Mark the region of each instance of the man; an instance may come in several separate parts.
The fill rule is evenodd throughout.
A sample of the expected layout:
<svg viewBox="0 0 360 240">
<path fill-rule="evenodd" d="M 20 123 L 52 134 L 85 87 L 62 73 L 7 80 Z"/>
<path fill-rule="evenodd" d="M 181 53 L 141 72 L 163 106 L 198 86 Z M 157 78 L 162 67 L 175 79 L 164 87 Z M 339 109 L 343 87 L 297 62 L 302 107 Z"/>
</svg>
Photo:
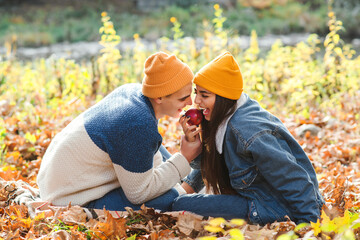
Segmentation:
<svg viewBox="0 0 360 240">
<path fill-rule="evenodd" d="M 145 62 L 144 77 L 142 84 L 126 84 L 117 88 L 102 100 L 78 116 L 52 140 L 43 158 L 37 180 L 40 191 L 40 197 L 54 205 L 65 206 L 69 204 L 84 206 L 90 208 L 113 210 L 123 210 L 127 206 L 137 209 L 143 202 L 147 207 L 152 207 L 165 211 L 169 210 L 173 199 L 186 192 L 179 185 L 180 180 L 190 172 L 189 164 L 201 150 L 200 141 L 194 142 L 189 142 L 182 138 L 180 152 L 171 156 L 162 145 L 162 138 L 158 131 L 158 120 L 166 115 L 178 118 L 184 106 L 192 104 L 191 96 L 193 74 L 189 67 L 174 56 L 162 52 L 158 52 L 149 57 Z"/>
</svg>

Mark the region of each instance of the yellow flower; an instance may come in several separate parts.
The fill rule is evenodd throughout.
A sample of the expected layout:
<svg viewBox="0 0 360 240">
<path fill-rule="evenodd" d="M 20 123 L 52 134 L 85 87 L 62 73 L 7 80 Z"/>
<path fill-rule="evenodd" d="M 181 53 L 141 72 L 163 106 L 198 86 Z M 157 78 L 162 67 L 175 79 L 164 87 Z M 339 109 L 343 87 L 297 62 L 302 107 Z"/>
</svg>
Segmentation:
<svg viewBox="0 0 360 240">
<path fill-rule="evenodd" d="M 169 21 L 173 23 L 177 21 L 176 17 L 172 17 L 169 19 L 171 20 Z"/>
<path fill-rule="evenodd" d="M 133 38 L 136 39 L 134 40 L 139 39 L 139 33 L 138 35 L 137 33 L 133 35 Z"/>
<path fill-rule="evenodd" d="M 333 13 L 332 11 L 328 13 L 328 15 L 330 18 L 334 16 L 334 11 Z"/>
<path fill-rule="evenodd" d="M 218 10 L 220 8 L 219 4 L 215 4 L 214 7 L 215 10 Z"/>
<path fill-rule="evenodd" d="M 102 17 L 106 17 L 107 16 L 107 12 L 102 12 L 101 15 Z"/>
</svg>

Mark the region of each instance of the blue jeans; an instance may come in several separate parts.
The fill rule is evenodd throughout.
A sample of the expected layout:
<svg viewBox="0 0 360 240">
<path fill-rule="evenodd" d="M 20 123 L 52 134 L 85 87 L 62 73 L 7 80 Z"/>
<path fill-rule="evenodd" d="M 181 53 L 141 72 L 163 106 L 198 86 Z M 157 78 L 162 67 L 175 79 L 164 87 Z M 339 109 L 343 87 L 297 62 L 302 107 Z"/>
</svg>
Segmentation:
<svg viewBox="0 0 360 240">
<path fill-rule="evenodd" d="M 139 210 L 142 204 L 137 205 L 133 204 L 126 198 L 125 194 L 121 188 L 117 188 L 109 192 L 102 197 L 98 199 L 91 201 L 83 207 L 94 209 L 102 209 L 105 207 L 106 210 L 115 211 L 124 211 L 126 207 L 130 207 L 135 210 Z M 162 211 L 171 211 L 171 205 L 174 199 L 179 196 L 178 192 L 174 189 L 170 189 L 169 191 L 160 196 L 148 201 L 144 203 L 146 207 L 149 207 L 161 210 Z M 171 155 L 163 145 L 159 149 L 163 157 L 163 161 L 166 161 Z"/>
<path fill-rule="evenodd" d="M 172 207 L 172 211 L 188 211 L 200 215 L 207 217 L 222 217 L 228 219 L 238 218 L 247 220 L 249 211 L 248 200 L 240 195 L 223 195 L 201 194 L 187 194 L 177 197 L 174 201 Z"/>
<path fill-rule="evenodd" d="M 130 202 L 126 197 L 122 189 L 123 188 L 118 188 L 111 191 L 99 199 L 94 200 L 85 205 L 84 207 L 92 209 L 102 209 L 105 207 L 106 210 L 115 211 L 125 211 L 125 207 L 130 207 L 134 210 L 139 210 L 142 204 L 137 205 Z M 160 211 L 171 211 L 171 205 L 175 198 L 179 196 L 178 192 L 174 189 L 170 189 L 169 191 L 160 196 L 149 201 L 144 203 L 146 207 L 162 210 Z"/>
</svg>

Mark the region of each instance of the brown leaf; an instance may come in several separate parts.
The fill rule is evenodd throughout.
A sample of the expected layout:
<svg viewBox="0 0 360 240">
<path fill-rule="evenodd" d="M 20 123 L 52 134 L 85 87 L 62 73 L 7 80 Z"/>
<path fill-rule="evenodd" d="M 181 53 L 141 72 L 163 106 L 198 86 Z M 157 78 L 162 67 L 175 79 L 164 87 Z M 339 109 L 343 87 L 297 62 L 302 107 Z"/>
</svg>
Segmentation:
<svg viewBox="0 0 360 240">
<path fill-rule="evenodd" d="M 168 213 L 172 215 L 172 216 L 176 216 L 177 218 L 176 226 L 178 227 L 179 231 L 183 233 L 188 236 L 190 236 L 193 231 L 199 231 L 202 229 L 202 225 L 203 217 L 199 215 L 194 214 L 189 212 L 175 212 L 171 213 Z"/>
<path fill-rule="evenodd" d="M 60 219 L 64 222 L 67 223 L 82 223 L 86 222 L 86 220 L 87 216 L 82 207 L 78 206 L 71 206 L 68 210 L 64 211 L 59 218 Z"/>
</svg>

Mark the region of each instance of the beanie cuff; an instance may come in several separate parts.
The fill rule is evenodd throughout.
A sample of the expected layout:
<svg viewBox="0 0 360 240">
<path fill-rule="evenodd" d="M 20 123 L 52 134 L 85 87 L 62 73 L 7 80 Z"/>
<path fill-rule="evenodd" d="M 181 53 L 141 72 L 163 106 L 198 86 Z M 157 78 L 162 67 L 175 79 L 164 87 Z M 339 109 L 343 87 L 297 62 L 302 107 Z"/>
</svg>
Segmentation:
<svg viewBox="0 0 360 240">
<path fill-rule="evenodd" d="M 233 87 L 228 87 L 221 85 L 220 85 L 215 81 L 214 81 L 210 78 L 199 72 L 195 76 L 194 80 L 194 84 L 196 84 L 219 96 L 230 99 L 235 100 L 239 99 L 243 90 L 243 88 L 238 89 Z"/>
</svg>

